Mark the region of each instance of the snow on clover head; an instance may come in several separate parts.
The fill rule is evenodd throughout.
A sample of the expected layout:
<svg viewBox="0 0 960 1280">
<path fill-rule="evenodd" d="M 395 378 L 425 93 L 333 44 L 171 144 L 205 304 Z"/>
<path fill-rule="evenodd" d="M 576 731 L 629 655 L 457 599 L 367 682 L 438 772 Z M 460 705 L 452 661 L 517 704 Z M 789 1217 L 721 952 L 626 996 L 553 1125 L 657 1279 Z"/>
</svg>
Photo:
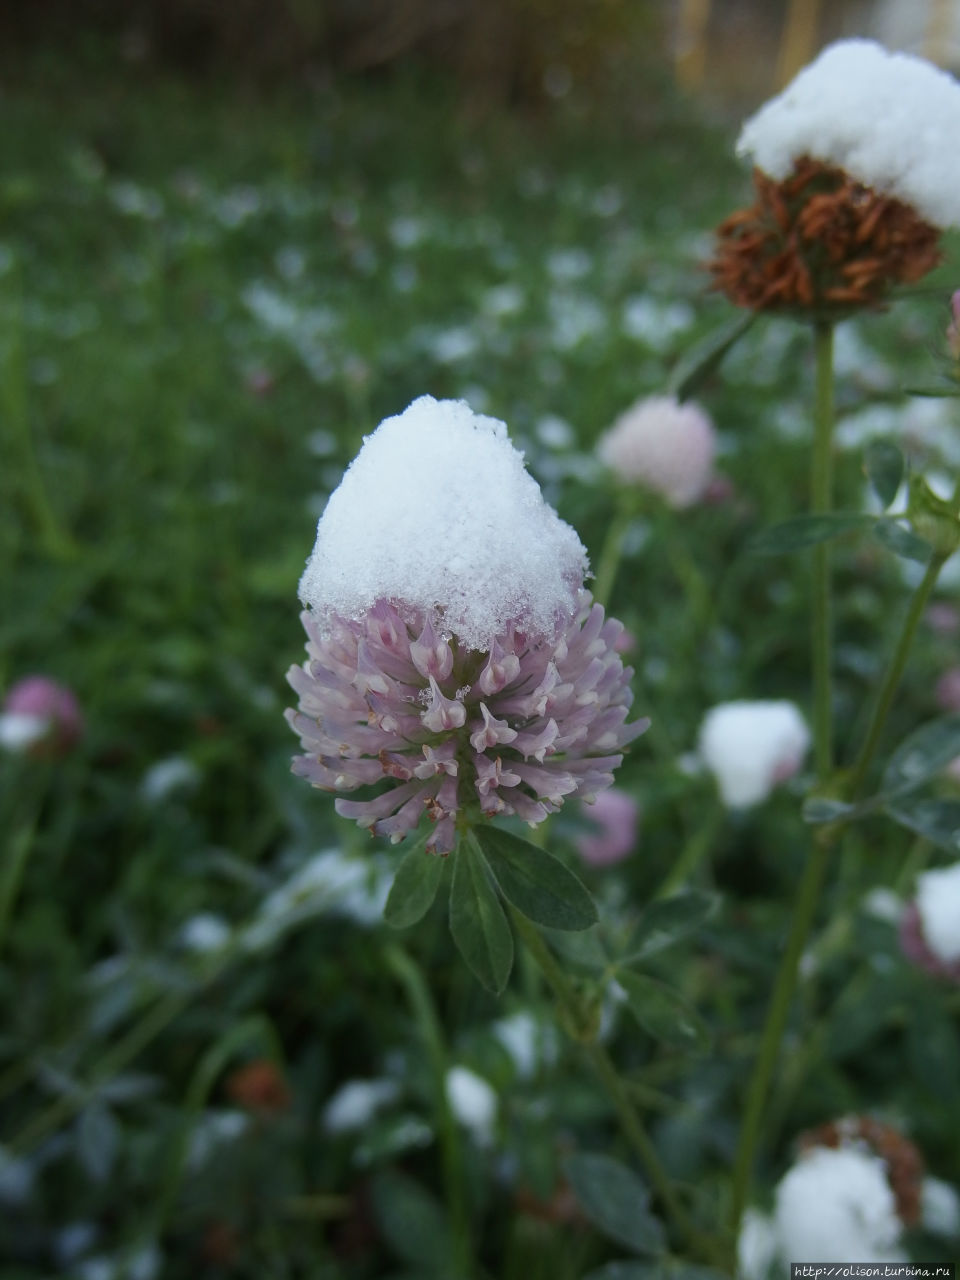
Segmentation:
<svg viewBox="0 0 960 1280">
<path fill-rule="evenodd" d="M 550 635 L 573 613 L 589 562 L 578 536 L 544 500 L 536 481 L 525 471 L 522 454 L 511 445 L 504 422 L 474 413 L 466 403 L 422 396 L 399 415 L 386 419 L 366 440 L 319 520 L 315 546 L 298 591 L 323 630 L 334 618 L 358 621 L 380 600 L 391 602 L 405 620 L 417 616 L 472 650 L 486 650 L 494 637 L 512 625 L 535 639 Z"/>
<path fill-rule="evenodd" d="M 960 135 L 960 86 L 953 77 L 918 56 L 890 52 L 874 41 L 853 38 L 831 44 L 783 90 L 745 123 L 736 150 L 775 180 L 785 179 L 797 161 L 805 156 L 842 169 L 861 184 L 912 205 L 930 224 L 943 228 L 960 224 L 960 172 L 955 162 L 957 139 Z"/>
</svg>

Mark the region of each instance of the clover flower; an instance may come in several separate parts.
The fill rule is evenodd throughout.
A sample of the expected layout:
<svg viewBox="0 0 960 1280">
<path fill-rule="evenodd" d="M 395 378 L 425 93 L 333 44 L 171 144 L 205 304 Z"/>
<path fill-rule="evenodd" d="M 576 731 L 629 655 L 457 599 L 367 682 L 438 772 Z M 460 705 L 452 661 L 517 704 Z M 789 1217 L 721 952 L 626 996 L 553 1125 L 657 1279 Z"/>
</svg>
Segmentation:
<svg viewBox="0 0 960 1280">
<path fill-rule="evenodd" d="M 640 485 L 660 494 L 671 507 L 687 508 L 704 496 L 711 482 L 716 444 L 713 424 L 704 411 L 693 403 L 681 403 L 669 396 L 641 399 L 619 416 L 598 444 L 598 454 L 623 483 Z"/>
<path fill-rule="evenodd" d="M 918 876 L 914 901 L 908 903 L 901 920 L 900 939 L 903 952 L 912 962 L 936 976 L 960 983 L 960 862 L 949 867 L 927 871 Z"/>
<path fill-rule="evenodd" d="M 717 250 L 709 266 L 716 285 L 737 304 L 749 307 L 833 311 L 880 304 L 891 286 L 916 281 L 939 263 L 939 230 L 960 224 L 960 189 L 953 157 L 960 126 L 960 88 L 952 78 L 921 58 L 890 53 L 871 40 L 845 40 L 832 45 L 744 125 L 736 150 L 754 162 L 755 204 L 732 215 L 719 227 Z"/>
<path fill-rule="evenodd" d="M 748 808 L 764 801 L 777 783 L 785 781 L 796 773 L 801 766 L 810 742 L 809 730 L 798 708 L 790 701 L 734 701 L 716 705 L 705 716 L 699 733 L 698 754 L 715 778 L 723 803 L 730 808 Z"/>
<path fill-rule="evenodd" d="M 510 813 L 535 826 L 573 794 L 589 799 L 610 785 L 626 744 L 644 730 L 647 722 L 625 723 L 633 696 L 616 645 L 623 631 L 583 589 L 586 555 L 575 533 L 547 506 L 500 422 L 473 414 L 465 404 L 423 397 L 372 433 L 320 519 L 316 546 L 300 585 L 309 660 L 288 673 L 300 707 L 286 714 L 304 749 L 292 768 L 321 790 L 361 794 L 335 803 L 338 813 L 397 843 L 418 826 L 425 812 L 433 825 L 426 848 L 444 854 L 454 849 L 459 825 Z"/>
<path fill-rule="evenodd" d="M 62 756 L 72 748 L 83 734 L 83 719 L 76 697 L 70 689 L 47 676 L 31 675 L 12 685 L 5 698 L 0 716 L 0 745 L 12 751 L 24 752 L 37 757 Z"/>
<path fill-rule="evenodd" d="M 585 812 L 585 816 L 597 825 L 595 832 L 584 833 L 577 838 L 576 847 L 584 861 L 593 866 L 607 866 L 620 862 L 632 853 L 636 845 L 639 811 L 637 803 L 627 792 L 612 788 L 598 796 L 596 800 Z"/>
</svg>

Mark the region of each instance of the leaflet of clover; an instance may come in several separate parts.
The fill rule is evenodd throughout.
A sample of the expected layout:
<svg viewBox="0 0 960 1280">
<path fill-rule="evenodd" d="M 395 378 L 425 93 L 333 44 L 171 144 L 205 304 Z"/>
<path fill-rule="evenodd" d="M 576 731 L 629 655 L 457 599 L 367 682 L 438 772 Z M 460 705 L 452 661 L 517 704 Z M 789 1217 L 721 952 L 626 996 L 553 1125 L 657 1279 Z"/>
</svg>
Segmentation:
<svg viewBox="0 0 960 1280">
<path fill-rule="evenodd" d="M 532 639 L 552 636 L 559 622 L 570 618 L 588 566 L 586 552 L 575 531 L 545 502 L 536 481 L 525 471 L 522 454 L 510 442 L 504 422 L 474 414 L 466 403 L 423 396 L 400 415 L 386 419 L 366 440 L 319 520 L 316 543 L 299 586 L 300 599 L 313 610 L 322 628 L 334 618 L 359 619 L 380 599 L 391 601 L 411 622 L 428 617 L 468 649 L 483 650 L 512 623 Z"/>
</svg>

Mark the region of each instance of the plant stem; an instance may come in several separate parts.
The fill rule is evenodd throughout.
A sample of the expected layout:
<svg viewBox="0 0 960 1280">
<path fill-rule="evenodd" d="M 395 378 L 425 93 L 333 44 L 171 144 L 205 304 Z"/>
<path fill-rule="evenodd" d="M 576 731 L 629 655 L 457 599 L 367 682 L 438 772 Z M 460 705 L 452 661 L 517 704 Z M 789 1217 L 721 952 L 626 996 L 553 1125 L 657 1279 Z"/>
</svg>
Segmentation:
<svg viewBox="0 0 960 1280">
<path fill-rule="evenodd" d="M 466 1280 L 472 1273 L 472 1252 L 470 1228 L 464 1192 L 464 1166 L 459 1133 L 447 1098 L 446 1085 L 448 1058 L 440 1024 L 426 983 L 417 965 L 398 947 L 388 946 L 384 953 L 387 964 L 403 986 L 433 1066 L 436 1117 L 444 1169 L 444 1179 L 451 1224 L 451 1232 L 456 1252 L 455 1265 L 455 1280 Z"/>
<path fill-rule="evenodd" d="M 815 770 L 818 782 L 825 782 L 832 769 L 832 714 L 831 659 L 832 627 L 830 553 L 829 543 L 824 542 L 813 547 L 812 646 L 814 701 L 813 713 Z M 811 471 L 811 510 L 813 514 L 829 513 L 832 506 L 832 444 L 834 417 L 833 390 L 833 326 L 827 322 L 816 322 L 814 329 L 816 376 L 814 424 L 814 440 Z"/>
<path fill-rule="evenodd" d="M 558 1000 L 572 1028 L 584 1028 L 585 1034 L 581 1043 L 618 1114 L 625 1134 L 641 1162 L 672 1223 L 680 1235 L 691 1241 L 696 1238 L 696 1231 L 676 1195 L 670 1178 L 662 1165 L 655 1147 L 646 1133 L 627 1089 L 603 1046 L 586 1035 L 587 1018 L 581 999 L 567 975 L 535 925 L 514 908 L 509 907 L 510 915 L 515 928 Z"/>
<path fill-rule="evenodd" d="M 831 844 L 823 838 L 814 841 L 798 890 L 790 932 L 773 991 L 759 1051 L 750 1083 L 734 1169 L 731 1223 L 734 1239 L 739 1235 L 739 1225 L 746 1203 L 763 1113 L 794 991 L 799 963 L 819 898 Z"/>
<path fill-rule="evenodd" d="M 621 493 L 618 497 L 618 505 L 610 524 L 598 560 L 597 568 L 592 587 L 592 594 L 595 601 L 607 608 L 622 555 L 624 540 L 633 517 L 632 504 L 628 497 Z"/>
<path fill-rule="evenodd" d="M 653 900 L 667 896 L 683 886 L 691 877 L 709 851 L 724 819 L 724 811 L 714 803 L 709 810 L 706 819 L 686 842 L 671 869 L 653 895 Z"/>
<path fill-rule="evenodd" d="M 796 984 L 797 971 L 822 888 L 831 841 L 829 834 L 822 830 L 815 839 L 799 885 L 786 948 L 779 967 L 748 1092 L 734 1169 L 731 1220 L 734 1241 L 738 1237 L 741 1218 L 746 1204 L 765 1106 Z M 821 543 L 813 548 L 812 657 L 814 697 L 813 720 L 815 770 L 818 783 L 825 784 L 831 772 L 833 759 L 831 665 L 832 632 L 830 555 L 828 543 Z M 828 513 L 832 507 L 833 367 L 833 326 L 821 320 L 814 325 L 815 367 L 814 438 L 811 468 L 811 513 Z"/>
<path fill-rule="evenodd" d="M 913 596 L 895 649 L 883 681 L 864 741 L 850 775 L 847 793 L 852 797 L 856 796 L 863 784 L 879 745 L 883 729 L 898 686 L 901 679 L 917 628 L 946 557 L 944 553 L 933 553 L 923 578 Z"/>
</svg>

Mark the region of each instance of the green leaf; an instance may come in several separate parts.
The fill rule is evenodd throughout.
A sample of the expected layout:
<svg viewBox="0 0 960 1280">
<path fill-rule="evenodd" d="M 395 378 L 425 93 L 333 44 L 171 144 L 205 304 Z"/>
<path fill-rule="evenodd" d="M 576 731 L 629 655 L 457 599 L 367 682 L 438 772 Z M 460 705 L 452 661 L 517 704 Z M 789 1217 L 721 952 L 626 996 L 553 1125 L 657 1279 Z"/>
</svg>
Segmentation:
<svg viewBox="0 0 960 1280">
<path fill-rule="evenodd" d="M 754 536 L 747 545 L 747 550 L 755 554 L 766 555 L 775 555 L 794 552 L 837 537 L 852 530 L 867 528 L 875 522 L 875 517 L 856 513 L 841 513 L 837 512 L 796 517 L 762 531 Z"/>
<path fill-rule="evenodd" d="M 412 1179 L 395 1171 L 385 1171 L 375 1176 L 371 1188 L 373 1209 L 380 1229 L 395 1252 L 405 1262 L 416 1264 L 439 1276 L 451 1275 L 452 1241 L 442 1209 L 432 1195 Z"/>
<path fill-rule="evenodd" d="M 433 903 L 442 877 L 446 859 L 425 850 L 427 836 L 423 837 L 405 856 L 399 865 L 384 908 L 384 918 L 387 924 L 394 928 L 406 928 L 421 920 Z"/>
<path fill-rule="evenodd" d="M 453 939 L 469 967 L 482 984 L 495 994 L 500 994 L 505 986 L 513 964 L 513 938 L 506 918 L 490 880 L 490 873 L 477 847 L 470 839 L 461 841 L 455 856 L 450 901 L 450 926 Z"/>
<path fill-rule="evenodd" d="M 876 522 L 872 530 L 873 537 L 884 547 L 900 557 L 925 564 L 929 559 L 932 551 L 930 544 L 897 520 L 889 519 Z"/>
<path fill-rule="evenodd" d="M 804 821 L 813 825 L 828 823 L 851 816 L 856 812 L 857 806 L 840 800 L 825 796 L 810 796 L 804 802 L 802 808 L 802 816 Z"/>
<path fill-rule="evenodd" d="M 598 1229 L 627 1247 L 644 1256 L 656 1256 L 664 1253 L 665 1241 L 663 1226 L 649 1210 L 649 1195 L 643 1182 L 626 1166 L 606 1156 L 582 1153 L 570 1157 L 566 1162 L 565 1171 L 578 1201 L 585 1214 Z"/>
<path fill-rule="evenodd" d="M 906 796 L 886 805 L 886 812 L 894 821 L 941 848 L 955 855 L 960 851 L 960 801 L 929 799 Z"/>
<path fill-rule="evenodd" d="M 709 378 L 719 367 L 725 357 L 756 320 L 756 313 L 749 311 L 733 317 L 688 350 L 674 368 L 669 383 L 669 391 L 681 402 L 690 398 Z"/>
<path fill-rule="evenodd" d="M 690 890 L 677 893 L 654 902 L 643 911 L 636 928 L 629 956 L 620 963 L 631 964 L 673 945 L 699 929 L 714 912 L 718 900 L 716 895 L 698 890 Z"/>
<path fill-rule="evenodd" d="M 868 446 L 864 460 L 864 469 L 873 489 L 885 509 L 891 505 L 901 485 L 905 470 L 905 461 L 903 453 L 896 445 L 885 441 L 875 441 Z"/>
<path fill-rule="evenodd" d="M 677 1046 L 704 1048 L 709 1040 L 709 1033 L 701 1018 L 680 993 L 663 983 L 646 975 L 627 970 L 617 972 L 616 981 L 625 992 L 627 1006 L 640 1026 L 657 1041 Z"/>
<path fill-rule="evenodd" d="M 904 393 L 912 396 L 928 398 L 960 398 L 960 386 L 954 381 L 944 381 L 943 383 L 929 384 L 921 386 L 904 387 Z"/>
<path fill-rule="evenodd" d="M 954 758 L 960 755 L 960 715 L 950 715 L 929 722 L 910 734 L 895 750 L 883 774 L 882 792 L 892 795 L 915 789 L 939 775 Z"/>
<path fill-rule="evenodd" d="M 555 857 L 533 844 L 492 826 L 484 826 L 475 831 L 474 835 L 488 862 L 503 895 L 518 911 L 537 924 L 557 930 L 580 931 L 590 928 L 598 919 L 596 907 L 589 893 L 580 880 Z"/>
</svg>

